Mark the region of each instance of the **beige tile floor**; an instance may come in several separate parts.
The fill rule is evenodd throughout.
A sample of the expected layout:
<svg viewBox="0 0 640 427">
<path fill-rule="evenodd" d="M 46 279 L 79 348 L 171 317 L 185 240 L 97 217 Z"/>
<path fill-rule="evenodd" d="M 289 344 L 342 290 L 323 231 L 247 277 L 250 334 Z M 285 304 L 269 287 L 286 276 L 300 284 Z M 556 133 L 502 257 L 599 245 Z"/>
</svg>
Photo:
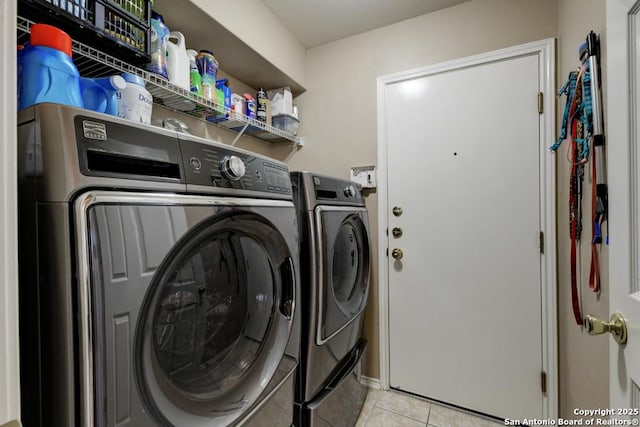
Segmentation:
<svg viewBox="0 0 640 427">
<path fill-rule="evenodd" d="M 357 422 L 356 427 L 454 427 L 493 427 L 504 424 L 496 421 L 475 416 L 432 403 L 422 399 L 394 391 L 382 391 L 370 388 L 368 395 Z"/>
</svg>

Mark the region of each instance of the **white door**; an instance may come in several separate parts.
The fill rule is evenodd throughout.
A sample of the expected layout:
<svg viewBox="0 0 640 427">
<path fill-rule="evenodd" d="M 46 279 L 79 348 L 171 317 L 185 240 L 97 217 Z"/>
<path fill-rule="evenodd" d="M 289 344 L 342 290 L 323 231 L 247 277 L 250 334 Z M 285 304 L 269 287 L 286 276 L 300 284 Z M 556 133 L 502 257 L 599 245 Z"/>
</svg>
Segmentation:
<svg viewBox="0 0 640 427">
<path fill-rule="evenodd" d="M 615 413 L 616 418 L 624 418 L 626 414 L 639 423 L 640 417 L 637 412 L 640 407 L 640 191 L 640 122 L 639 118 L 640 100 L 640 3 L 635 0 L 607 0 L 606 72 L 607 138 L 609 193 L 610 279 L 610 313 L 620 313 L 625 317 L 628 328 L 628 343 L 622 346 L 610 339 L 610 406 L 616 410 L 632 409 L 635 414 Z"/>
<path fill-rule="evenodd" d="M 387 188 L 389 332 L 390 386 L 444 402 L 502 418 L 542 418 L 544 401 L 540 375 L 543 371 L 543 272 L 540 236 L 542 229 L 541 156 L 549 155 L 540 134 L 541 117 L 538 106 L 541 70 L 539 52 L 526 54 L 487 56 L 483 61 L 459 64 L 451 68 L 417 73 L 386 84 L 384 91 L 384 122 L 387 144 Z"/>
</svg>

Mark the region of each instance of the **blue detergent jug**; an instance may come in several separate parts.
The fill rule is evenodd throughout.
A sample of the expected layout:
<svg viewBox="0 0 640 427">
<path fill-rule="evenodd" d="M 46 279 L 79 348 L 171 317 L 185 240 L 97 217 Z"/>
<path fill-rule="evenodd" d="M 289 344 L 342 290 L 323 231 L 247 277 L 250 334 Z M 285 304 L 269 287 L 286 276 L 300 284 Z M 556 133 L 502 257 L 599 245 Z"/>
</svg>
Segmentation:
<svg viewBox="0 0 640 427">
<path fill-rule="evenodd" d="M 67 34 L 55 27 L 44 24 L 34 24 L 31 29 L 30 42 L 22 51 L 20 60 L 19 87 L 20 88 L 18 110 L 23 109 L 39 103 L 47 102 L 58 103 L 82 108 L 84 106 L 80 91 L 80 77 L 77 69 L 71 58 L 71 39 Z"/>
<path fill-rule="evenodd" d="M 94 79 L 80 77 L 80 85 L 84 106 L 87 109 L 116 116 L 118 115 L 118 102 L 117 93 L 126 89 L 126 82 L 121 76 L 115 75 L 114 76 Z"/>
</svg>

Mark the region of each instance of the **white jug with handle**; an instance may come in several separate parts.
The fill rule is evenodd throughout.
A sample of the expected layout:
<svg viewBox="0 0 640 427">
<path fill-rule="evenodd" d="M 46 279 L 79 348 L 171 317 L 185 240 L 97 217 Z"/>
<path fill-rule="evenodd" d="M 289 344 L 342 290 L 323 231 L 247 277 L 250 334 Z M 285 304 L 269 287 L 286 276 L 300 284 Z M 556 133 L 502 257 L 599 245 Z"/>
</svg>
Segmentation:
<svg viewBox="0 0 640 427">
<path fill-rule="evenodd" d="M 166 59 L 168 76 L 171 83 L 187 90 L 190 90 L 190 64 L 186 49 L 185 37 L 182 33 L 175 31 L 177 32 L 170 32 L 167 44 L 167 55 Z"/>
</svg>

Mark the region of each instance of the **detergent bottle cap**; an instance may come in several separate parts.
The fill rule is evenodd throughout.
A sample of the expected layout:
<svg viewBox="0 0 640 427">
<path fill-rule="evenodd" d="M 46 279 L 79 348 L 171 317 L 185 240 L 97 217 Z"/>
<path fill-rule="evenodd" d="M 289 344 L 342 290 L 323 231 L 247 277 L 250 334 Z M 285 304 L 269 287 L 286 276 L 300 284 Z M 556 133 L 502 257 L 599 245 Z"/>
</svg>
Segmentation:
<svg viewBox="0 0 640 427">
<path fill-rule="evenodd" d="M 31 26 L 30 41 L 31 46 L 42 46 L 52 48 L 60 51 L 66 54 L 70 57 L 72 56 L 72 42 L 70 36 L 66 33 L 58 28 L 47 24 L 42 24 L 38 23 Z"/>
<path fill-rule="evenodd" d="M 164 24 L 164 20 L 162 15 L 154 11 L 152 11 L 152 19 L 158 20 Z"/>
</svg>

